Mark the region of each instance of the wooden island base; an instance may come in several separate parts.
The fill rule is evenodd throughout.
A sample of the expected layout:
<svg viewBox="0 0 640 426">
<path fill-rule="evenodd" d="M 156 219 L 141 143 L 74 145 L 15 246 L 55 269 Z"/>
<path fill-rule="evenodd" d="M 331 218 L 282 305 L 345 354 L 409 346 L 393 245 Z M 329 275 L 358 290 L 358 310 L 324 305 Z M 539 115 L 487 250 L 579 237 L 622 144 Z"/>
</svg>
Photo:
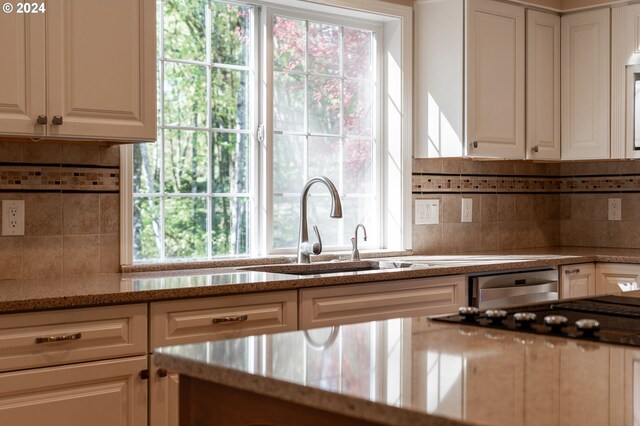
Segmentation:
<svg viewBox="0 0 640 426">
<path fill-rule="evenodd" d="M 255 426 L 259 425 L 280 426 L 324 426 L 328 425 L 337 426 L 381 426 L 381 424 L 332 413 L 266 396 L 244 391 L 202 380 L 180 375 L 179 407 L 180 426 L 202 426 L 206 425 L 225 426 Z"/>
</svg>

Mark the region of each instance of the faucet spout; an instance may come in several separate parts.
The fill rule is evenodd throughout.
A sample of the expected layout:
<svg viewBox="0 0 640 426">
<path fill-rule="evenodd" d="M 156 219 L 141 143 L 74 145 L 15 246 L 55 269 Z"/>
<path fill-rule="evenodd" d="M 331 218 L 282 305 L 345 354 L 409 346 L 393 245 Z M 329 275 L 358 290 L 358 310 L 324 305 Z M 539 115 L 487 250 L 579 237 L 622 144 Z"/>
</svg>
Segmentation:
<svg viewBox="0 0 640 426">
<path fill-rule="evenodd" d="M 360 259 L 360 254 L 358 248 L 358 232 L 360 228 L 362 228 L 364 235 L 364 241 L 367 241 L 367 235 L 365 226 L 362 224 L 358 224 L 355 229 L 354 235 L 355 236 L 351 238 L 352 246 L 352 253 L 351 260 L 354 261 L 359 261 Z"/>
<path fill-rule="evenodd" d="M 314 229 L 318 238 L 319 243 L 309 244 L 307 211 L 308 197 L 311 186 L 317 183 L 321 183 L 325 185 L 329 191 L 331 196 L 331 208 L 330 217 L 335 218 L 342 218 L 342 206 L 339 194 L 334 184 L 327 177 L 321 176 L 310 178 L 306 184 L 301 194 L 300 207 L 299 247 L 297 259 L 298 263 L 310 263 L 310 254 L 319 255 L 322 251 L 322 246 L 319 233 L 316 228 Z"/>
</svg>

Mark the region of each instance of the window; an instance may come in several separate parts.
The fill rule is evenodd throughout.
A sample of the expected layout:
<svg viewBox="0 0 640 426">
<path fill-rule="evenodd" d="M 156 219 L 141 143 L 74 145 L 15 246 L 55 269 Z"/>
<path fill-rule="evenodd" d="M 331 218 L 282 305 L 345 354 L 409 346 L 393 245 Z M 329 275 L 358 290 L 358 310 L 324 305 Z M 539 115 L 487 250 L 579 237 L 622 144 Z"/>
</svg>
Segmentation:
<svg viewBox="0 0 640 426">
<path fill-rule="evenodd" d="M 158 3 L 158 143 L 138 145 L 134 147 L 134 230 L 134 260 L 190 258 L 204 258 L 219 255 L 249 254 L 250 213 L 254 202 L 251 182 L 253 134 L 255 127 L 255 55 L 253 49 L 255 37 L 254 25 L 255 7 L 217 1 L 164 0 Z"/>
<path fill-rule="evenodd" d="M 339 191 L 343 205 L 343 221 L 329 218 L 330 203 L 327 190 L 323 186 L 313 187 L 309 201 L 309 221 L 319 226 L 325 246 L 347 248 L 357 223 L 364 223 L 371 231 L 367 245 L 376 246 L 379 233 L 379 214 L 377 176 L 378 143 L 377 116 L 379 99 L 377 87 L 376 31 L 328 23 L 320 20 L 302 19 L 275 13 L 272 18 L 273 60 L 273 200 L 272 247 L 276 249 L 296 247 L 298 237 L 299 199 L 305 182 L 313 176 L 322 175 L 329 177 Z"/>
<path fill-rule="evenodd" d="M 401 59 L 410 30 L 411 10 L 403 10 L 402 21 L 388 16 L 403 7 L 373 0 L 370 6 L 386 15 L 351 11 L 337 14 L 335 8 L 304 2 L 295 2 L 312 10 L 274 7 L 261 1 L 183 0 L 157 0 L 158 143 L 136 145 L 122 158 L 131 165 L 131 172 L 123 171 L 123 184 L 130 179 L 132 203 L 125 226 L 122 263 L 295 252 L 297 247 L 300 193 L 308 179 L 319 174 L 329 177 L 340 191 L 344 218 L 339 220 L 329 218 L 329 194 L 321 184 L 313 187 L 309 201 L 309 223 L 320 228 L 325 250 L 350 248 L 350 239 L 358 222 L 367 226 L 369 239 L 360 246 L 375 248 L 396 244 L 402 229 L 402 207 L 397 204 L 398 196 L 384 197 L 390 186 L 404 197 L 408 179 L 401 171 L 411 169 L 406 147 L 408 123 L 403 83 L 409 75 L 396 74 L 411 62 Z M 401 135 L 392 151 L 385 146 L 382 130 Z M 258 138 L 259 123 L 266 131 L 264 142 Z M 393 115 L 382 114 L 393 102 Z M 392 30 L 389 37 L 384 34 L 388 25 Z M 381 79 L 383 69 L 390 75 Z"/>
</svg>

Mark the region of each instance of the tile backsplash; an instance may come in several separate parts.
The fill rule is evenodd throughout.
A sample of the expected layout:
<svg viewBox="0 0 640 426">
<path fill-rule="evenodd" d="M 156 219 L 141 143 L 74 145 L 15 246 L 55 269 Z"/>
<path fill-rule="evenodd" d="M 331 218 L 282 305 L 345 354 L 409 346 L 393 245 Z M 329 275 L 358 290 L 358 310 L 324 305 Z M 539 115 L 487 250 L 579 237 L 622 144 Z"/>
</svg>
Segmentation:
<svg viewBox="0 0 640 426">
<path fill-rule="evenodd" d="M 413 199 L 440 199 L 440 225 L 413 225 L 413 251 L 418 254 L 437 254 L 476 250 L 486 250 L 541 247 L 557 245 L 626 248 L 640 248 L 640 161 L 607 161 L 556 163 L 537 163 L 521 161 L 413 160 Z M 607 221 L 608 198 L 622 198 L 622 221 Z M 461 223 L 461 198 L 473 198 L 473 222 Z"/>
<path fill-rule="evenodd" d="M 0 143 L 0 200 L 25 200 L 25 235 L 17 237 L 0 237 L 0 279 L 58 278 L 63 276 L 119 272 L 119 147 L 90 144 L 56 144 L 40 142 L 6 141 Z"/>
</svg>

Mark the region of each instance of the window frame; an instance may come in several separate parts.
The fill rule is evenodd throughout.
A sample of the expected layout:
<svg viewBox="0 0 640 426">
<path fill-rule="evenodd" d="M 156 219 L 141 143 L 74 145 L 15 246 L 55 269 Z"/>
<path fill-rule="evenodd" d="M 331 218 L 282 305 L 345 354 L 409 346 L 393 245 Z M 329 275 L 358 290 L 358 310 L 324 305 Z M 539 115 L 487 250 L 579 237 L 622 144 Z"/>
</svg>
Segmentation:
<svg viewBox="0 0 640 426">
<path fill-rule="evenodd" d="M 380 0 L 323 0 L 319 2 L 304 0 L 241 1 L 233 1 L 261 8 L 260 19 L 254 19 L 254 25 L 259 25 L 259 41 L 253 44 L 261 58 L 256 65 L 256 79 L 260 79 L 271 66 L 264 66 L 272 61 L 265 52 L 272 51 L 263 45 L 269 40 L 264 32 L 265 8 L 286 9 L 292 6 L 296 9 L 302 8 L 310 14 L 340 8 L 340 15 L 356 19 L 364 17 L 381 22 L 384 28 L 384 40 L 378 40 L 377 47 L 383 51 L 378 53 L 382 70 L 378 75 L 378 89 L 382 91 L 378 125 L 382 127 L 378 142 L 382 153 L 378 160 L 380 164 L 377 175 L 380 179 L 379 192 L 381 211 L 379 223 L 381 228 L 379 244 L 380 250 L 410 250 L 412 217 L 411 200 L 412 143 L 413 123 L 412 117 L 413 45 L 413 8 Z M 203 259 L 208 262 L 229 258 L 245 258 L 265 256 L 271 254 L 267 245 L 267 232 L 272 232 L 267 225 L 266 203 L 272 196 L 272 171 L 266 172 L 266 168 L 272 160 L 266 149 L 267 145 L 256 127 L 253 146 L 253 165 L 250 169 L 250 182 L 254 191 L 250 222 L 251 230 L 248 242 L 251 251 L 245 255 L 224 255 Z M 120 264 L 126 266 L 134 264 L 133 259 L 133 150 L 131 145 L 122 145 L 120 152 Z M 259 117 L 264 117 L 272 105 L 272 97 L 261 95 Z M 273 134 L 269 115 L 265 122 L 264 135 Z M 134 262 L 143 265 L 147 263 L 167 263 L 167 260 Z M 203 262 L 202 258 L 192 260 Z M 181 263 L 190 262 L 186 258 Z"/>
</svg>

